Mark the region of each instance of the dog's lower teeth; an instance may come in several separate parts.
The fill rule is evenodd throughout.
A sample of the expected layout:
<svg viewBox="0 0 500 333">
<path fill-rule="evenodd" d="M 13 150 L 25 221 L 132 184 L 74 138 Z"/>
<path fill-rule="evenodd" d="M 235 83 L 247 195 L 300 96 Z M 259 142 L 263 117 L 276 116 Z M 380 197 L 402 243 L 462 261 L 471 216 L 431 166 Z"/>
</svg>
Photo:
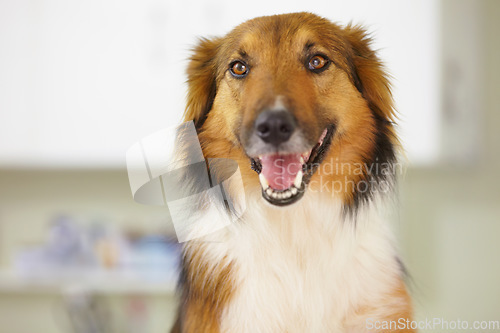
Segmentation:
<svg viewBox="0 0 500 333">
<path fill-rule="evenodd" d="M 266 194 L 270 197 L 274 199 L 288 199 L 297 194 L 298 193 L 298 189 L 294 186 L 292 186 L 292 187 L 284 191 L 278 192 L 279 191 L 275 191 L 270 187 L 268 187 L 265 191 Z"/>
<path fill-rule="evenodd" d="M 279 200 L 288 199 L 297 194 L 302 183 L 303 172 L 299 171 L 293 185 L 289 188 L 283 191 L 275 190 L 271 187 L 268 184 L 264 191 L 267 195 L 268 197 Z M 261 179 L 261 184 L 264 179 L 266 178 L 262 177 L 258 177 Z"/>
</svg>

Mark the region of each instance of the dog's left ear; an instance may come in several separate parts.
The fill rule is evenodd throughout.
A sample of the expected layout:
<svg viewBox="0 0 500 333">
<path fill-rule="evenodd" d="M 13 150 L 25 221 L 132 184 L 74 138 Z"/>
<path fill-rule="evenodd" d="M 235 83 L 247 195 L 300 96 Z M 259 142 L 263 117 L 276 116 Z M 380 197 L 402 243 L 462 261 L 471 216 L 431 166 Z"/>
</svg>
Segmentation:
<svg viewBox="0 0 500 333">
<path fill-rule="evenodd" d="M 193 120 L 197 129 L 202 126 L 212 106 L 216 93 L 216 62 L 218 50 L 221 43 L 221 38 L 215 38 L 213 39 L 201 39 L 198 44 L 194 49 L 187 68 L 188 84 L 187 104 L 184 115 L 184 121 L 188 121 Z"/>
<path fill-rule="evenodd" d="M 392 122 L 396 116 L 394 108 L 389 77 L 381 61 L 371 47 L 371 39 L 362 27 L 349 25 L 344 28 L 348 42 L 349 42 L 352 48 L 351 70 L 354 83 L 356 87 L 367 101 L 373 112 L 382 119 L 387 121 Z"/>
</svg>

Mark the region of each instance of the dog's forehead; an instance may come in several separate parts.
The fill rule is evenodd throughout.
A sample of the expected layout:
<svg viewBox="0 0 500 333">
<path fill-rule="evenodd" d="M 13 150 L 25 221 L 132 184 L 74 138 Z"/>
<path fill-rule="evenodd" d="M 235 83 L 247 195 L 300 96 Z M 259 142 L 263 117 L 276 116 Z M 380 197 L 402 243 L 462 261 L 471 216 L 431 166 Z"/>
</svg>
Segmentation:
<svg viewBox="0 0 500 333">
<path fill-rule="evenodd" d="M 272 16 L 260 17 L 244 22 L 237 27 L 226 36 L 226 55 L 231 54 L 255 54 L 262 56 L 273 54 L 280 50 L 281 55 L 293 54 L 304 51 L 305 48 L 312 45 L 318 48 L 322 47 L 326 49 L 331 48 L 332 45 L 341 43 L 340 31 L 339 27 L 327 20 L 313 14 L 303 13 L 294 13 Z"/>
<path fill-rule="evenodd" d="M 298 67 L 298 60 L 301 64 L 307 59 L 315 54 L 324 54 L 338 67 L 348 72 L 353 69 L 349 62 L 351 55 L 350 45 L 346 40 L 344 29 L 338 25 L 316 15 L 308 13 L 293 13 L 273 16 L 260 17 L 244 22 L 235 28 L 222 39 L 219 47 L 217 59 L 218 77 L 222 78 L 229 63 L 238 60 L 244 60 L 255 72 L 257 64 L 261 69 L 270 66 L 275 68 L 287 66 L 287 70 Z"/>
<path fill-rule="evenodd" d="M 286 49 L 290 51 L 295 50 L 300 51 L 307 44 L 317 39 L 314 33 L 310 30 L 304 27 L 292 31 L 288 31 L 284 28 L 272 31 L 256 31 L 254 30 L 244 33 L 240 36 L 238 48 L 246 51 L 247 52 L 260 52 L 267 50 L 271 50 Z"/>
</svg>

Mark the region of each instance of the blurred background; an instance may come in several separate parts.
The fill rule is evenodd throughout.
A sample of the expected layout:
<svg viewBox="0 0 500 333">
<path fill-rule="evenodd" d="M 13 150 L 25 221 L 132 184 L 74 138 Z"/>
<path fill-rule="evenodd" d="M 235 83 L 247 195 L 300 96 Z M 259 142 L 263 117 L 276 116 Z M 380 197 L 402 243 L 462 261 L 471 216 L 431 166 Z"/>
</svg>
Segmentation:
<svg viewBox="0 0 500 333">
<path fill-rule="evenodd" d="M 132 144 L 160 129 L 179 124 L 184 106 L 186 57 L 199 36 L 221 36 L 243 21 L 256 16 L 299 11 L 311 11 L 343 24 L 351 22 L 365 25 L 375 39 L 374 45 L 393 77 L 394 95 L 400 116 L 399 131 L 407 152 L 407 172 L 401 178 L 394 224 L 400 239 L 401 251 L 409 272 L 418 319 L 439 317 L 445 320 L 500 320 L 500 176 L 500 38 L 500 1 L 448 0 L 318 1 L 253 1 L 244 4 L 228 1 L 89 0 L 85 1 L 49 0 L 0 0 L 0 332 L 150 333 L 167 332 L 175 313 L 175 279 L 179 248 L 165 208 L 139 205 L 133 201 L 127 178 L 124 153 Z"/>
</svg>

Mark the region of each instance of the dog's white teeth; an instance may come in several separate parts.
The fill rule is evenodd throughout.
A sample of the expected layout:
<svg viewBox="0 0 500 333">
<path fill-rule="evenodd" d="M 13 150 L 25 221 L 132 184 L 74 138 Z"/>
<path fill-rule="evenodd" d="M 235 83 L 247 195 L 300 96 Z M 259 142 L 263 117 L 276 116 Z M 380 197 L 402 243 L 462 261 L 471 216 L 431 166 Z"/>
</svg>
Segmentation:
<svg viewBox="0 0 500 333">
<path fill-rule="evenodd" d="M 268 197 L 278 200 L 282 200 L 290 198 L 298 193 L 302 183 L 302 179 L 303 175 L 302 171 L 299 171 L 294 182 L 294 185 L 287 189 L 282 191 L 278 190 L 275 190 L 271 187 L 269 185 L 266 179 L 261 175 L 259 175 L 260 180 L 263 187 L 265 186 L 264 191 Z"/>
<path fill-rule="evenodd" d="M 266 194 L 271 198 L 281 200 L 290 198 L 298 193 L 298 189 L 294 186 L 292 186 L 292 187 L 284 191 L 275 191 L 270 187 L 265 190 Z"/>
<path fill-rule="evenodd" d="M 305 164 L 304 158 L 301 156 L 300 158 L 300 162 L 302 165 Z"/>
<path fill-rule="evenodd" d="M 302 180 L 303 174 L 302 170 L 299 170 L 296 177 L 294 181 L 294 185 L 296 188 L 300 188 L 302 184 Z"/>
<path fill-rule="evenodd" d="M 263 174 L 261 172 L 259 175 L 259 179 L 262 187 L 263 189 L 267 189 L 269 186 L 269 184 L 267 180 Z"/>
</svg>

